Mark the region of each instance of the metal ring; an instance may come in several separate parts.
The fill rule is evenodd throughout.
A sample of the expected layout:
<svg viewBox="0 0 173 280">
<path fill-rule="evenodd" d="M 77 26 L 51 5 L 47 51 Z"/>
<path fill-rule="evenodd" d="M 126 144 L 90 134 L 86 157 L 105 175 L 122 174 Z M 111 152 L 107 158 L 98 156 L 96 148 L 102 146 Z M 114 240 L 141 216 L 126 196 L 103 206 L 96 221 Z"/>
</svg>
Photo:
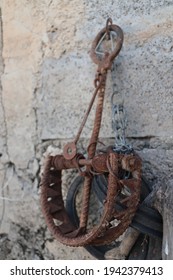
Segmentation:
<svg viewBox="0 0 173 280">
<path fill-rule="evenodd" d="M 124 36 L 123 33 L 122 29 L 117 25 L 113 24 L 109 25 L 108 24 L 109 30 L 110 31 L 112 31 L 116 33 L 118 38 L 117 43 L 115 49 L 112 53 L 108 54 L 107 60 L 109 65 L 107 66 L 111 66 L 110 65 L 114 59 L 119 53 L 122 47 L 123 41 Z M 95 51 L 100 41 L 105 35 L 107 31 L 107 28 L 105 27 L 99 32 L 92 44 L 90 55 L 94 63 L 95 63 L 98 65 L 104 60 L 100 59 L 99 59 Z"/>
</svg>

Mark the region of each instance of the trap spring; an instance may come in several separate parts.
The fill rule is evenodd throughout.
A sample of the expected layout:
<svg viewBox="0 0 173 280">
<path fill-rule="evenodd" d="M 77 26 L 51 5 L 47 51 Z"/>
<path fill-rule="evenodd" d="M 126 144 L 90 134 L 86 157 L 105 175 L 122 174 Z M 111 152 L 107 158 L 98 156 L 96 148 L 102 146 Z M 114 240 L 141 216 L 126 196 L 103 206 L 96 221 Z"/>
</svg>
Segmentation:
<svg viewBox="0 0 173 280">
<path fill-rule="evenodd" d="M 94 93 L 79 130 L 73 142 L 67 143 L 64 148 L 62 154 L 54 156 L 48 156 L 45 165 L 41 183 L 41 200 L 42 210 L 48 227 L 56 239 L 65 245 L 74 246 L 84 246 L 90 244 L 98 245 L 107 244 L 118 238 L 128 227 L 137 209 L 140 197 L 141 175 L 141 160 L 137 154 L 132 150 L 127 153 L 117 151 L 112 147 L 108 147 L 103 151 L 97 151 L 97 145 L 101 124 L 107 74 L 108 70 L 111 70 L 112 64 L 114 60 L 119 53 L 123 43 L 123 32 L 120 27 L 112 23 L 112 19 L 108 19 L 105 26 L 98 34 L 93 42 L 91 49 L 91 58 L 98 65 L 96 76 L 94 81 L 95 89 Z M 79 221 L 79 226 L 74 225 L 70 219 L 64 205 L 62 194 L 62 184 L 61 180 L 62 170 L 67 169 L 79 169 L 79 175 L 84 177 L 82 192 L 81 210 Z M 88 228 L 88 220 L 90 193 L 94 174 L 105 174 L 108 178 L 108 185 L 107 194 L 105 199 L 103 212 L 97 225 Z M 97 102 L 94 122 L 90 140 L 87 149 L 87 157 L 78 151 L 77 144 L 91 109 L 97 96 Z M 116 45 L 110 52 L 106 49 L 100 51 L 100 47 L 103 43 L 111 40 L 114 35 L 116 38 Z M 121 197 L 121 203 L 123 206 L 123 210 L 115 209 L 115 203 L 120 193 L 129 193 Z M 123 176 L 126 172 L 129 176 Z"/>
</svg>

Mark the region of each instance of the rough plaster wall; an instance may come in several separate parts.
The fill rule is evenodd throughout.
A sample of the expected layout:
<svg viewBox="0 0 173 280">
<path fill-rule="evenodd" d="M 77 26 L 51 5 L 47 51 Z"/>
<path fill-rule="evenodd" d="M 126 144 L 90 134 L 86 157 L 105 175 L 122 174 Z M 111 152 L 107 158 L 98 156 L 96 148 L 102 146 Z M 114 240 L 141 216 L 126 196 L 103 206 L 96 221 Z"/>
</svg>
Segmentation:
<svg viewBox="0 0 173 280">
<path fill-rule="evenodd" d="M 49 148 L 61 148 L 66 141 L 74 137 L 85 109 L 92 95 L 93 89 L 93 81 L 96 68 L 89 56 L 91 43 L 100 29 L 104 26 L 107 17 L 111 16 L 114 22 L 122 27 L 125 38 L 123 48 L 116 62 L 116 82 L 117 90 L 123 95 L 128 119 L 127 138 L 138 151 L 143 160 L 143 173 L 153 185 L 166 176 L 170 176 L 173 169 L 173 78 L 173 1 L 162 0 L 130 1 L 102 1 L 75 0 L 69 1 L 41 0 L 0 0 L 1 12 L 0 31 L 0 73 L 1 77 L 0 88 L 0 180 L 1 186 L 0 205 L 1 221 L 0 225 L 1 243 L 0 258 L 5 259 L 93 259 L 83 248 L 68 248 L 60 244 L 53 239 L 46 227 L 40 209 L 38 188 L 40 168 L 43 161 L 43 155 Z M 113 135 L 111 127 L 111 119 L 110 100 L 111 92 L 108 81 L 108 88 L 105 101 L 103 123 L 100 136 L 105 143 L 113 141 Z M 93 111 L 82 135 L 81 145 L 85 146 L 92 126 L 93 116 Z"/>
</svg>

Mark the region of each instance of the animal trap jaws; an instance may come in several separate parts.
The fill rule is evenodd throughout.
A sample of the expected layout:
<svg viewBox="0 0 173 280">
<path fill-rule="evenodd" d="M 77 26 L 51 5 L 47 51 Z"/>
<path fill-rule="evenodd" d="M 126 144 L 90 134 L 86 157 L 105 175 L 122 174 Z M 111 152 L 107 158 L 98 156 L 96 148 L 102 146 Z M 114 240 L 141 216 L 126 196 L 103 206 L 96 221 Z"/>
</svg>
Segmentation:
<svg viewBox="0 0 173 280">
<path fill-rule="evenodd" d="M 108 174 L 108 189 L 104 205 L 102 217 L 98 225 L 89 231 L 82 232 L 80 227 L 76 227 L 72 224 L 64 206 L 61 190 L 61 170 L 73 168 L 77 168 L 77 163 L 76 158 L 70 161 L 65 159 L 61 154 L 53 157 L 49 157 L 45 166 L 44 174 L 42 180 L 42 208 L 48 227 L 57 239 L 64 244 L 71 246 L 100 245 L 108 244 L 119 237 L 127 228 L 129 226 L 137 208 L 140 196 L 141 172 L 141 159 L 136 155 L 131 154 L 129 155 L 121 155 L 109 150 L 104 158 L 100 153 L 100 162 L 102 161 L 101 167 L 105 166 L 103 174 Z M 123 207 L 121 211 L 115 209 L 116 200 L 123 186 L 127 186 L 132 194 L 120 202 Z M 122 169 L 131 172 L 132 176 L 128 179 L 119 179 L 118 174 Z M 93 159 L 93 167 L 96 166 L 97 170 L 100 170 L 100 166 L 95 163 L 99 161 L 99 155 L 96 155 Z M 57 226 L 55 220 L 62 221 L 61 225 Z M 118 220 L 119 224 L 117 226 L 112 222 Z"/>
<path fill-rule="evenodd" d="M 111 67 L 113 61 L 120 51 L 123 43 L 123 32 L 119 26 L 112 24 L 112 20 L 108 19 L 106 27 L 101 30 L 96 37 L 92 45 L 91 52 L 91 57 L 98 66 L 95 82 L 95 90 L 94 94 L 79 130 L 73 142 L 69 143 L 64 147 L 63 154 L 54 156 L 49 156 L 46 161 L 41 181 L 41 204 L 43 213 L 48 227 L 56 239 L 65 245 L 74 246 L 84 246 L 90 244 L 100 245 L 109 243 L 122 234 L 129 225 L 136 210 L 138 203 L 140 194 L 141 162 L 135 154 L 125 155 L 117 153 L 112 149 L 107 151 L 105 155 L 101 153 L 96 156 L 96 149 L 101 123 L 106 80 L 107 76 L 107 72 Z M 78 227 L 72 224 L 65 207 L 62 195 L 62 170 L 66 169 L 78 169 L 80 174 L 84 177 L 84 182 L 82 190 L 82 198 L 80 218 L 80 222 Z M 90 193 L 94 172 L 104 174 L 108 174 L 108 189 L 106 199 L 104 206 L 103 214 L 98 224 L 91 229 L 87 229 Z M 88 157 L 86 158 L 77 151 L 77 144 L 86 121 L 91 109 L 97 95 L 97 103 L 94 123 L 92 132 L 88 147 Z M 117 43 L 115 48 L 110 54 L 106 51 L 102 59 L 98 58 L 96 52 L 97 46 L 105 35 L 109 40 L 109 35 L 113 30 L 117 35 Z M 131 189 L 132 195 L 122 203 L 126 203 L 126 210 L 120 214 L 114 211 L 115 200 L 118 194 L 124 185 Z M 132 178 L 124 180 L 118 178 L 120 169 L 131 172 Z M 113 219 L 119 219 L 119 226 L 107 227 Z M 85 166 L 85 171 L 81 173 L 81 167 Z M 56 225 L 56 221 L 61 221 L 60 225 Z M 129 198 L 133 197 L 133 201 Z"/>
</svg>

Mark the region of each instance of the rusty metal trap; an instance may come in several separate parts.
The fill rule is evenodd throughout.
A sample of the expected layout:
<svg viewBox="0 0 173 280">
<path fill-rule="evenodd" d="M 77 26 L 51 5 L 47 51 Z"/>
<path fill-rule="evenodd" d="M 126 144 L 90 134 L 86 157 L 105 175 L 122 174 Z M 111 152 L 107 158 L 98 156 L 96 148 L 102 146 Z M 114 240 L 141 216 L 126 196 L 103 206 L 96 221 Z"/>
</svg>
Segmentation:
<svg viewBox="0 0 173 280">
<path fill-rule="evenodd" d="M 101 125 L 106 83 L 108 71 L 115 72 L 114 61 L 118 55 L 122 47 L 123 41 L 123 32 L 121 28 L 113 23 L 110 18 L 106 21 L 106 25 L 98 34 L 92 44 L 91 51 L 91 57 L 97 68 L 94 84 L 95 88 L 92 98 L 84 116 L 83 120 L 74 140 L 64 146 L 63 153 L 55 156 L 47 156 L 41 181 L 41 204 L 43 213 L 48 227 L 57 240 L 67 246 L 83 246 L 94 256 L 99 259 L 111 258 L 111 253 L 116 254 L 117 248 L 121 248 L 121 244 L 131 236 L 130 230 L 131 228 L 136 237 L 128 253 L 124 255 L 126 259 L 161 259 L 162 226 L 162 219 L 158 212 L 145 204 L 145 200 L 151 189 L 149 185 L 142 176 L 142 160 L 132 146 L 127 144 L 125 134 L 126 124 L 127 124 L 123 102 L 116 103 L 117 92 L 114 87 L 111 100 L 112 112 L 112 125 L 115 135 L 115 144 L 101 149 L 96 148 L 99 142 L 99 133 Z M 82 154 L 77 145 L 93 104 L 97 98 L 94 123 L 87 149 L 87 155 Z M 62 170 L 73 169 L 78 170 L 79 175 L 69 188 L 65 205 L 62 194 Z M 91 198 L 93 194 L 99 206 L 95 211 L 96 215 L 94 220 L 90 219 L 89 214 L 92 211 Z M 77 200 L 80 205 L 78 210 L 76 206 Z"/>
</svg>

